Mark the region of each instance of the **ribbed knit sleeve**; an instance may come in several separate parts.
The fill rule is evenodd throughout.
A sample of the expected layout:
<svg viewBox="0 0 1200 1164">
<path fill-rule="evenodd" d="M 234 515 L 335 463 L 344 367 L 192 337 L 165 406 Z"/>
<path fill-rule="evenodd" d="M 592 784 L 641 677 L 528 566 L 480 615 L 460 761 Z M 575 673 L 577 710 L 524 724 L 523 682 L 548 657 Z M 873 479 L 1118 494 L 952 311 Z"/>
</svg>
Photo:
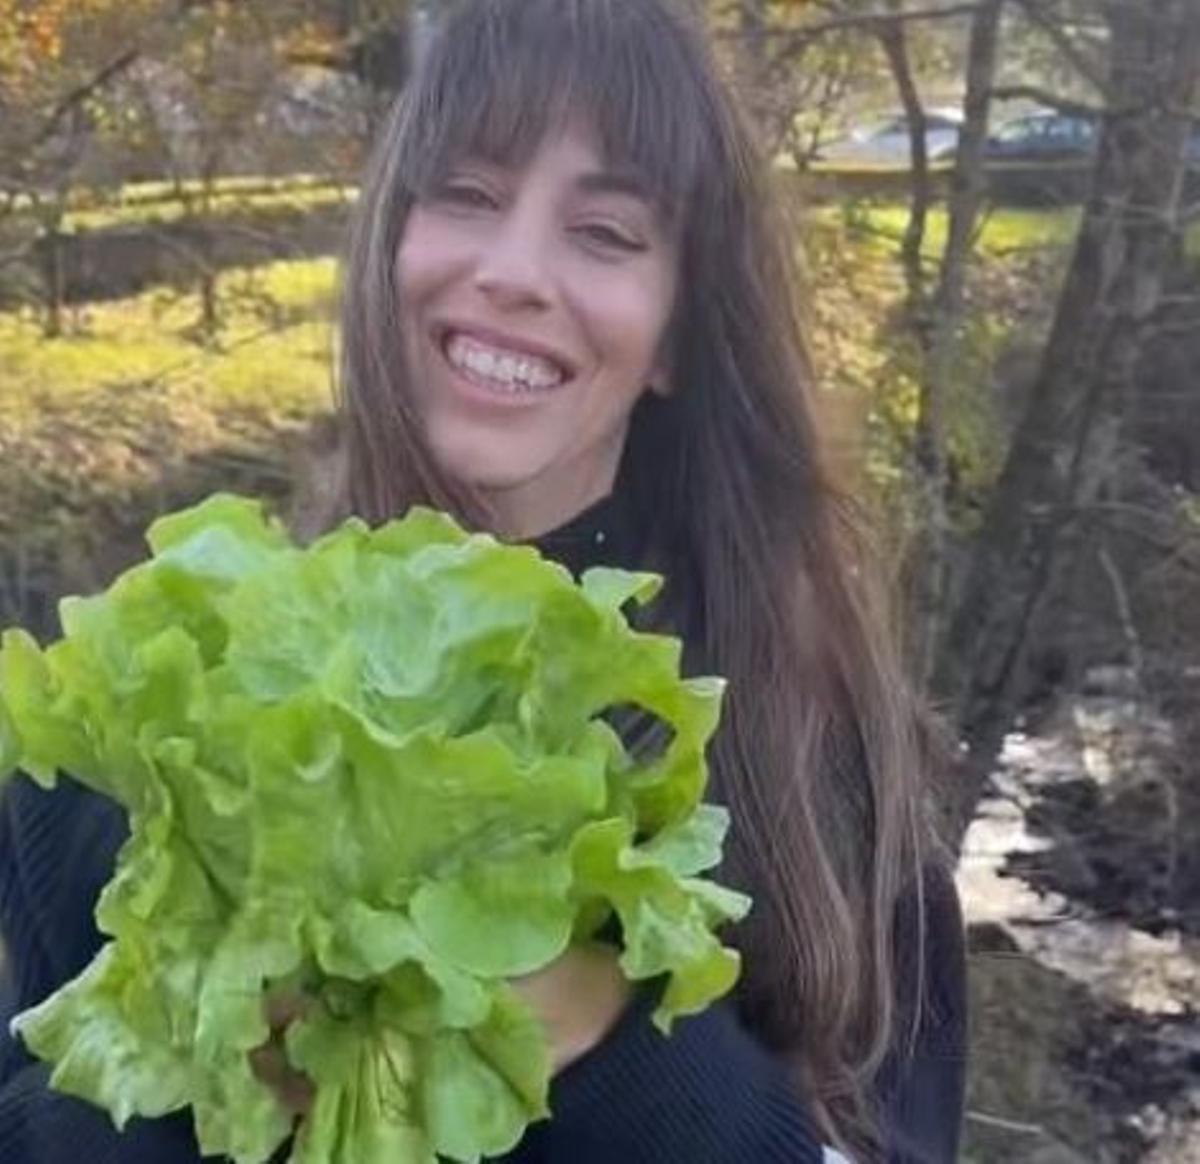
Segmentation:
<svg viewBox="0 0 1200 1164">
<path fill-rule="evenodd" d="M 56 981 L 50 959 L 40 937 L 28 887 L 24 860 L 24 843 L 14 818 L 16 797 L 24 794 L 15 783 L 0 800 L 0 1084 L 27 1061 L 18 1044 L 8 1034 L 8 1023 L 12 1016 L 37 998 L 42 987 Z M 38 849 L 47 849 L 46 822 L 36 820 L 30 823 L 35 833 L 30 839 Z"/>
<path fill-rule="evenodd" d="M 187 1114 L 163 1120 L 133 1122 L 119 1135 L 105 1112 L 48 1088 L 49 1067 L 32 1061 L 8 1028 L 13 1014 L 40 1001 L 86 966 L 100 944 L 91 913 L 100 888 L 111 874 L 113 858 L 124 834 L 119 809 L 68 780 L 51 794 L 20 777 L 0 797 L 0 1037 L 0 1161 L 4 1164 L 186 1164 L 197 1159 Z"/>
<path fill-rule="evenodd" d="M 0 1086 L 0 1160 L 5 1164 L 199 1164 L 189 1117 L 185 1112 L 165 1119 L 131 1121 L 119 1135 L 105 1112 L 48 1088 L 48 1068 L 41 1064 L 24 1067 Z"/>
</svg>

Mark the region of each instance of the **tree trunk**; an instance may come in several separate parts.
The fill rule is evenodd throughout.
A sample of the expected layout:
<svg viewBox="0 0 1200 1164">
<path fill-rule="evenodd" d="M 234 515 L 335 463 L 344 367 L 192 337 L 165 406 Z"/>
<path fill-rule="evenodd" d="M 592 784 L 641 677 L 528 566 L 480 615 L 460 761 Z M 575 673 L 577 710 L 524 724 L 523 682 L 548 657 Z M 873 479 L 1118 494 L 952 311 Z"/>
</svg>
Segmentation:
<svg viewBox="0 0 1200 1164">
<path fill-rule="evenodd" d="M 215 345 L 220 327 L 218 287 L 218 269 L 215 251 L 215 236 L 216 223 L 215 198 L 220 164 L 219 147 L 209 149 L 206 142 L 204 160 L 201 171 L 200 218 L 197 236 L 198 290 L 201 304 L 200 333 L 206 346 Z"/>
<path fill-rule="evenodd" d="M 931 197 L 928 167 L 927 134 L 927 121 L 909 59 L 907 34 L 904 22 L 900 19 L 881 22 L 876 35 L 884 52 L 905 113 L 911 145 L 910 194 L 910 212 L 901 254 L 906 279 L 909 307 L 919 325 L 924 297 L 924 284 L 922 268 L 922 252 Z M 903 12 L 903 0 L 888 0 L 888 9 L 898 14 Z"/>
<path fill-rule="evenodd" d="M 915 635 L 911 653 L 915 672 L 924 686 L 931 682 L 937 644 L 942 637 L 948 564 L 946 552 L 949 524 L 946 507 L 947 486 L 945 404 L 956 366 L 968 263 L 984 190 L 983 160 L 988 128 L 990 96 L 996 72 L 999 24 L 1003 0 L 988 0 L 972 19 L 969 44 L 964 115 L 948 209 L 949 222 L 947 244 L 941 260 L 938 285 L 933 302 L 924 371 L 921 380 L 914 455 L 919 494 L 919 536 L 911 562 Z"/>
<path fill-rule="evenodd" d="M 216 268 L 211 256 L 210 249 L 206 244 L 205 250 L 204 265 L 201 272 L 200 281 L 201 314 L 200 327 L 206 346 L 215 344 L 220 328 L 220 318 Z M 204 236 L 207 241 L 208 235 L 207 229 Z"/>
<path fill-rule="evenodd" d="M 63 311 L 65 296 L 65 283 L 63 257 L 63 238 L 58 221 L 45 228 L 39 243 L 41 258 L 43 289 L 45 300 L 45 313 L 42 332 L 46 338 L 57 338 L 63 334 Z"/>
<path fill-rule="evenodd" d="M 1193 0 L 1111 0 L 1105 12 L 1110 26 L 1110 107 L 1102 129 L 1096 173 L 1072 262 L 1036 381 L 990 504 L 965 586 L 939 653 L 934 689 L 950 703 L 967 750 L 956 813 L 958 825 L 965 830 L 1022 695 L 1024 652 L 1063 556 L 1070 552 L 1069 536 L 1106 476 L 1144 329 L 1157 308 L 1173 232 L 1178 229 L 1189 119 L 1200 85 L 1200 6 Z"/>
</svg>

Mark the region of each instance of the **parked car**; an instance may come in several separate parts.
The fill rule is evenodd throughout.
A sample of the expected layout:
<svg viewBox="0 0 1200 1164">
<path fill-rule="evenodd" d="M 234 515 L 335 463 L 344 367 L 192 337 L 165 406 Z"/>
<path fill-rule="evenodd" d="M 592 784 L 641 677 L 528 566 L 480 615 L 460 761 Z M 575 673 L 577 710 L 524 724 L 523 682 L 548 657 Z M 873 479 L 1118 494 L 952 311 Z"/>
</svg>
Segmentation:
<svg viewBox="0 0 1200 1164">
<path fill-rule="evenodd" d="M 1070 114 L 1053 111 L 1040 111 L 1015 118 L 1002 124 L 988 139 L 983 153 L 987 161 L 1060 161 L 1089 158 L 1095 150 L 1098 139 L 1098 123 L 1095 118 L 1082 114 Z"/>
<path fill-rule="evenodd" d="M 1187 141 L 1185 156 L 1188 166 L 1193 169 L 1200 168 L 1200 128 L 1196 128 L 1191 131 Z"/>
<path fill-rule="evenodd" d="M 901 165 L 909 162 L 911 154 L 911 142 L 907 119 L 903 113 L 898 113 L 853 130 L 845 137 L 832 141 L 818 151 L 816 160 L 835 162 L 857 162 Z M 929 158 L 933 161 L 951 157 L 956 150 L 962 121 L 962 112 L 952 109 L 931 109 L 926 112 L 926 147 Z"/>
</svg>

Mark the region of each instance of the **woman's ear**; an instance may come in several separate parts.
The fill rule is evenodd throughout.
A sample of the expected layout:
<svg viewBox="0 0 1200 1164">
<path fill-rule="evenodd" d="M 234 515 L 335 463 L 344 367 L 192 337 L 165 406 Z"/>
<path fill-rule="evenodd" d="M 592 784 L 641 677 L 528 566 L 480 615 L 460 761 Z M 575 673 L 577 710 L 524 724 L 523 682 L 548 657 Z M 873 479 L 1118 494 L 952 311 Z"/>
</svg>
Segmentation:
<svg viewBox="0 0 1200 1164">
<path fill-rule="evenodd" d="M 675 391 L 673 379 L 664 373 L 660 373 L 656 371 L 647 382 L 647 389 L 652 393 L 664 398 L 671 396 Z"/>
</svg>

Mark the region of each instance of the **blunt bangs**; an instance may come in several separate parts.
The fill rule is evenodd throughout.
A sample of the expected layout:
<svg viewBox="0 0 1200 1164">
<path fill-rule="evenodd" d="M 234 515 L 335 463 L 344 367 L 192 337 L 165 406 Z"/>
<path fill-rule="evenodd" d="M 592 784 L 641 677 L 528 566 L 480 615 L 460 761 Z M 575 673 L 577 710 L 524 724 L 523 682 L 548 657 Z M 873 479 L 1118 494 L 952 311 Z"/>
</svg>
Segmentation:
<svg viewBox="0 0 1200 1164">
<path fill-rule="evenodd" d="M 705 137 L 707 93 L 703 84 L 704 65 L 693 57 L 701 49 L 684 20 L 638 0 L 468 0 L 452 6 L 415 75 L 407 97 L 408 148 L 397 175 L 411 197 L 420 197 L 461 157 L 474 156 L 519 166 L 530 159 L 545 136 L 576 117 L 596 132 L 608 166 L 634 176 L 669 225 L 684 220 L 714 146 Z"/>
</svg>

